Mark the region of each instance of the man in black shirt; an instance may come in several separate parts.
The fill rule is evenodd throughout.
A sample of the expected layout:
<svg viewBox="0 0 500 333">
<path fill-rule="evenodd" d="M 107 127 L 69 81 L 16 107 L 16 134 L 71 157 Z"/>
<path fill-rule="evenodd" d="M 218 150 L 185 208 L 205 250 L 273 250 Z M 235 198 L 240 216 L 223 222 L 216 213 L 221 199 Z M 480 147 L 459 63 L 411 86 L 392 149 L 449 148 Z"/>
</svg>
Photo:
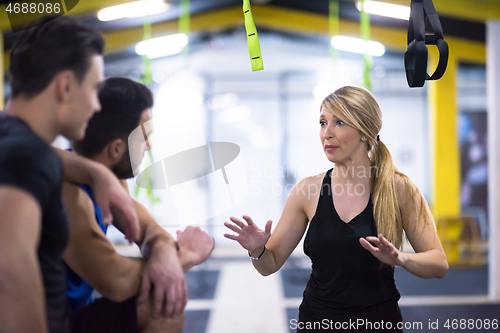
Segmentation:
<svg viewBox="0 0 500 333">
<path fill-rule="evenodd" d="M 111 220 L 109 206 L 114 206 L 121 210 L 129 222 L 129 240 L 135 240 L 138 232 L 137 216 L 125 205 L 133 205 L 125 191 L 117 189 L 119 182 L 108 177 L 110 173 L 94 163 L 79 160 L 62 152 L 56 153 L 49 144 L 60 134 L 71 140 L 81 139 L 84 135 L 87 122 L 99 108 L 98 91 L 103 80 L 103 39 L 96 31 L 79 24 L 68 16 L 52 19 L 45 17 L 31 24 L 29 28 L 21 32 L 10 54 L 10 68 L 12 95 L 6 106 L 5 113 L 0 116 L 0 332 L 67 332 L 67 313 L 64 269 L 61 256 L 68 238 L 67 221 L 61 199 L 61 186 L 63 178 L 69 181 L 91 183 L 105 208 L 107 223 Z"/>
</svg>

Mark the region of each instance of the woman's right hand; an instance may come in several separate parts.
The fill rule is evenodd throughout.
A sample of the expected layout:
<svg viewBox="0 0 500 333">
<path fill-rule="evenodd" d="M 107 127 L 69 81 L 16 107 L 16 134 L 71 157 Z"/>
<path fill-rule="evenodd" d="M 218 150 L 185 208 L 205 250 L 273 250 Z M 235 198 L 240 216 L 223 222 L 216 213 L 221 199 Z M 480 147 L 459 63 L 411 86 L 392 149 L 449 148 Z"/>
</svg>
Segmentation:
<svg viewBox="0 0 500 333">
<path fill-rule="evenodd" d="M 238 219 L 234 217 L 230 217 L 230 219 L 234 224 L 227 222 L 224 223 L 225 226 L 238 234 L 239 235 L 228 234 L 224 234 L 224 237 L 234 240 L 238 241 L 241 245 L 245 249 L 250 252 L 263 249 L 269 239 L 271 235 L 271 231 L 272 221 L 268 220 L 265 226 L 265 230 L 260 229 L 252 220 L 249 216 L 243 214 L 243 219 L 248 223 L 246 224 Z"/>
</svg>

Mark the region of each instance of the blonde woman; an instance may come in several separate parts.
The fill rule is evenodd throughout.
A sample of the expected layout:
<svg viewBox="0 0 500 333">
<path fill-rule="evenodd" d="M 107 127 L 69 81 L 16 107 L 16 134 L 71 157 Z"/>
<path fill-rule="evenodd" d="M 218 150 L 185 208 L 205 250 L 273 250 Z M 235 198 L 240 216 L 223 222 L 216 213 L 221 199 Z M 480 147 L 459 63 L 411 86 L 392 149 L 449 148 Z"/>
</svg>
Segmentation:
<svg viewBox="0 0 500 333">
<path fill-rule="evenodd" d="M 326 172 L 303 179 L 295 185 L 288 197 L 281 217 L 275 229 L 271 235 L 271 221 L 266 222 L 265 230 L 259 229 L 249 216 L 242 216 L 246 223 L 232 216 L 225 226 L 237 234 L 224 234 L 227 238 L 238 241 L 249 253 L 255 268 L 264 276 L 274 273 L 280 269 L 297 245 L 309 226 L 304 242 L 304 251 L 312 260 L 312 273 L 305 289 L 299 311 L 298 332 L 353 331 L 382 331 L 401 332 L 402 318 L 398 303 L 400 296 L 394 281 L 394 266 L 400 266 L 420 278 L 443 278 L 448 269 L 448 264 L 437 234 L 434 221 L 425 199 L 414 183 L 395 168 L 390 153 L 378 136 L 382 123 L 381 111 L 373 95 L 366 89 L 348 86 L 338 89 L 323 100 L 319 117 L 320 131 L 320 140 L 327 158 L 335 167 Z M 401 253 L 403 231 L 416 253 Z"/>
</svg>

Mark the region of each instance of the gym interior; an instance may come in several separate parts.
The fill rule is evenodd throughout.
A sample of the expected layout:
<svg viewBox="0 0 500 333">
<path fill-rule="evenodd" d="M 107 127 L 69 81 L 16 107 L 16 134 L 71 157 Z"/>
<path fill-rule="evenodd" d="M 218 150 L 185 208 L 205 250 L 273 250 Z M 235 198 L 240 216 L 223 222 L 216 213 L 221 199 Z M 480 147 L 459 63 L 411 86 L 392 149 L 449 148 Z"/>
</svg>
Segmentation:
<svg viewBox="0 0 500 333">
<path fill-rule="evenodd" d="M 395 165 L 417 185 L 430 206 L 450 268 L 444 279 L 420 279 L 399 267 L 395 267 L 395 280 L 402 297 L 399 303 L 406 324 L 404 332 L 432 332 L 432 323 L 469 321 L 500 319 L 500 86 L 500 2 L 496 0 L 433 0 L 450 53 L 445 73 L 439 80 L 426 80 L 423 87 L 409 87 L 404 59 L 407 52 L 410 0 L 379 0 L 407 11 L 406 17 L 388 17 L 389 10 L 369 14 L 364 22 L 359 0 L 251 0 L 251 11 L 257 32 L 263 69 L 254 71 L 252 55 L 256 45 L 249 46 L 242 0 L 146 0 L 161 9 L 120 15 L 118 5 L 133 4 L 135 0 L 97 0 L 65 1 L 64 12 L 101 32 L 106 40 L 105 77 L 120 76 L 146 83 L 154 93 L 152 148 L 140 166 L 145 171 L 156 162 L 209 143 L 230 143 L 235 149 L 230 161 L 218 168 L 227 170 L 223 177 L 202 177 L 186 181 L 182 186 L 155 186 L 155 179 L 145 185 L 137 177 L 127 182 L 134 196 L 149 209 L 159 224 L 172 234 L 189 225 L 199 226 L 215 238 L 215 248 L 208 260 L 186 273 L 189 290 L 184 333 L 277 333 L 296 332 L 291 324 L 297 317 L 303 291 L 311 273 L 311 262 L 303 252 L 303 239 L 278 273 L 263 277 L 253 267 L 247 253 L 239 244 L 224 237 L 224 223 L 232 216 L 249 215 L 262 229 L 267 220 L 278 221 L 290 190 L 300 179 L 329 170 L 333 165 L 324 156 L 318 137 L 318 119 L 321 101 L 337 88 L 348 85 L 368 87 L 378 100 L 383 113 L 383 125 L 380 136 L 391 152 Z M 0 110 L 10 95 L 8 70 L 10 50 L 18 33 L 4 6 L 0 4 Z M 130 244 L 112 227 L 107 235 L 124 256 L 140 256 L 139 247 Z M 440 61 L 438 47 L 428 44 L 428 71 L 431 76 Z M 140 43 L 162 37 L 149 51 L 141 51 Z M 52 144 L 67 149 L 68 143 L 62 136 Z M 412 252 L 411 244 L 404 242 L 403 251 Z M 483 327 L 470 332 L 491 332 Z M 369 50 L 367 41 L 374 42 L 374 50 Z"/>
</svg>

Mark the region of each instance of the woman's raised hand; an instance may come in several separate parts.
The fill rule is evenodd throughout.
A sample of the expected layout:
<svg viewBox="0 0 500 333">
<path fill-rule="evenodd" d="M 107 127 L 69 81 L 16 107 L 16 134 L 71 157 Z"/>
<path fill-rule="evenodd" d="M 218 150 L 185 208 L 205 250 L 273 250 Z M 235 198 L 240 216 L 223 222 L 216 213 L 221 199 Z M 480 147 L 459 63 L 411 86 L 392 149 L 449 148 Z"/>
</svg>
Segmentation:
<svg viewBox="0 0 500 333">
<path fill-rule="evenodd" d="M 402 266 L 405 260 L 404 253 L 401 252 L 381 234 L 377 235 L 379 237 L 369 236 L 365 238 L 360 238 L 359 240 L 361 244 L 365 249 L 369 251 L 378 259 L 382 262 L 391 265 Z M 375 244 L 377 246 L 373 246 L 371 243 Z"/>
<path fill-rule="evenodd" d="M 243 219 L 247 222 L 246 224 L 240 220 L 234 217 L 230 217 L 230 219 L 234 224 L 227 222 L 223 223 L 226 227 L 237 233 L 237 235 L 229 234 L 224 234 L 224 237 L 234 240 L 238 241 L 243 248 L 250 252 L 260 249 L 263 249 L 271 235 L 271 231 L 272 221 L 268 220 L 265 226 L 265 230 L 260 229 L 252 220 L 249 216 L 243 214 Z"/>
</svg>

